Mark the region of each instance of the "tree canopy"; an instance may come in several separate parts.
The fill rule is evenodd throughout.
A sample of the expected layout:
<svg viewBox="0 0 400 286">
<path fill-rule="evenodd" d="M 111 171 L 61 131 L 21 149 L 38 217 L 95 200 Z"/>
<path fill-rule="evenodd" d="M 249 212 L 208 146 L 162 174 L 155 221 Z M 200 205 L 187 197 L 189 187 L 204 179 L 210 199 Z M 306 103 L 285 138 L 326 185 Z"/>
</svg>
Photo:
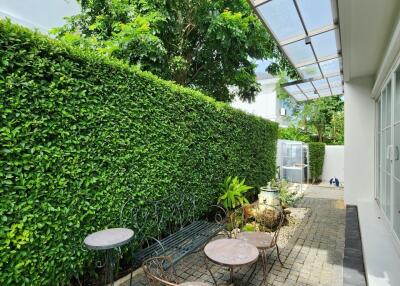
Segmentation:
<svg viewBox="0 0 400 286">
<path fill-rule="evenodd" d="M 82 13 L 68 19 L 68 23 L 64 27 L 53 29 L 57 37 L 73 44 L 96 50 L 98 52 L 125 60 L 161 77 L 200 90 L 221 101 L 230 101 L 237 95 L 243 100 L 252 101 L 259 90 L 255 74 L 255 59 L 272 59 L 275 63 L 269 67 L 270 72 L 277 73 L 284 69 L 293 75 L 295 73 L 284 57 L 282 57 L 275 43 L 254 13 L 246 0 L 96 0 L 81 0 Z"/>
</svg>

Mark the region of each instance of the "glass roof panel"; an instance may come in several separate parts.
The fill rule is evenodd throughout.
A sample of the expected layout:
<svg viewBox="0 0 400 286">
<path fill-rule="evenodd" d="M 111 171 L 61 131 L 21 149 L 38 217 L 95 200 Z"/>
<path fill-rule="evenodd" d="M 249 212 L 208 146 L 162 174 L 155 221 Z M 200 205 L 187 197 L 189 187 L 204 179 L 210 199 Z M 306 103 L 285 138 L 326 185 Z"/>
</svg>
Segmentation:
<svg viewBox="0 0 400 286">
<path fill-rule="evenodd" d="M 318 80 L 314 81 L 313 80 L 313 85 L 314 85 L 316 89 L 325 89 L 329 88 L 327 80 L 323 78 L 323 79 Z"/>
<path fill-rule="evenodd" d="M 308 93 L 306 93 L 307 98 L 310 99 L 315 99 L 319 97 L 318 93 L 310 92 Z"/>
<path fill-rule="evenodd" d="M 260 14 L 264 21 L 275 35 L 278 41 L 282 41 L 291 38 L 301 36 L 305 36 L 305 32 L 303 28 L 299 17 L 296 9 L 294 5 L 293 0 L 273 0 L 275 1 L 270 1 L 256 8 L 259 14 Z"/>
<path fill-rule="evenodd" d="M 332 91 L 332 95 L 342 95 L 343 93 L 343 88 L 341 87 L 336 87 L 338 88 L 333 88 Z"/>
<path fill-rule="evenodd" d="M 338 53 L 336 37 L 336 30 L 332 30 L 327 32 L 319 34 L 310 38 L 315 51 L 318 60 L 322 60 L 327 57 L 331 57 L 337 55 Z"/>
<path fill-rule="evenodd" d="M 336 19 L 337 13 L 332 9 L 337 9 L 336 0 L 250 0 L 253 6 L 261 20 L 266 24 L 285 55 L 289 61 L 297 70 L 303 81 L 302 83 L 294 82 L 284 88 L 292 97 L 298 101 L 306 100 L 343 93 L 342 61 L 340 53 L 341 48 L 340 43 L 339 28 L 336 24 Z M 311 38 L 311 42 L 306 44 L 308 34 Z"/>
<path fill-rule="evenodd" d="M 292 94 L 301 93 L 300 89 L 295 85 L 291 85 L 289 86 L 285 86 L 284 89 L 288 92 Z"/>
<path fill-rule="evenodd" d="M 334 24 L 332 10 L 331 0 L 297 0 L 297 2 L 308 32 L 314 31 L 326 26 Z"/>
<path fill-rule="evenodd" d="M 339 75 L 341 71 L 341 64 L 339 58 L 335 58 L 337 59 L 334 59 L 326 61 L 320 63 L 321 69 L 325 77 L 328 77 L 334 75 Z"/>
<path fill-rule="evenodd" d="M 318 90 L 318 94 L 319 93 L 321 97 L 330 96 L 332 95 L 330 89 L 321 89 L 323 90 Z"/>
<path fill-rule="evenodd" d="M 331 87 L 343 86 L 342 85 L 342 78 L 339 74 L 338 76 L 329 77 L 328 80 Z"/>
<path fill-rule="evenodd" d="M 309 100 L 313 100 L 316 99 L 321 98 L 318 94 L 316 95 L 312 96 L 314 97 L 309 97 Z"/>
<path fill-rule="evenodd" d="M 314 88 L 310 82 L 306 82 L 298 84 L 298 87 L 305 93 L 311 91 L 313 92 L 314 90 Z"/>
<path fill-rule="evenodd" d="M 303 76 L 304 79 L 321 78 L 322 76 L 317 64 L 313 64 L 298 68 L 299 73 Z"/>
<path fill-rule="evenodd" d="M 294 65 L 303 65 L 307 63 L 311 63 L 315 62 L 315 58 L 310 45 L 305 44 L 305 40 L 301 40 L 296 42 L 283 46 L 283 48 L 288 57 L 290 58 Z"/>
<path fill-rule="evenodd" d="M 303 101 L 308 99 L 302 94 L 297 94 L 299 95 L 294 95 L 293 98 L 298 101 Z"/>
</svg>

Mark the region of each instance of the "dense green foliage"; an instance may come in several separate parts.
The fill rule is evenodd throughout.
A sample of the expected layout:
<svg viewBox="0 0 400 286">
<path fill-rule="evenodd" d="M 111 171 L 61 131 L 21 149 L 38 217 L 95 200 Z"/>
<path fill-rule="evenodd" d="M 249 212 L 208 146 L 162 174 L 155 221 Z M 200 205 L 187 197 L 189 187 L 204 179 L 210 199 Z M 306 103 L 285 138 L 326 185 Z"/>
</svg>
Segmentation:
<svg viewBox="0 0 400 286">
<path fill-rule="evenodd" d="M 117 61 L 73 48 L 5 21 L 0 21 L 0 139 L 0 285 L 55 285 L 67 283 L 72 276 L 82 273 L 92 256 L 81 244 L 88 233 L 109 227 L 117 227 L 119 210 L 124 202 L 131 198 L 139 205 L 145 201 L 166 197 L 166 205 L 175 203 L 188 193 L 196 199 L 196 212 L 200 215 L 217 199 L 221 182 L 229 175 L 239 176 L 255 187 L 274 177 L 275 171 L 277 128 L 275 123 L 237 111 L 200 93 L 160 79 L 151 74 Z M 154 230 L 143 224 L 141 231 L 151 234 Z M 167 213 L 164 217 L 165 221 L 174 222 L 175 217 Z"/>
<path fill-rule="evenodd" d="M 57 37 L 75 45 L 88 47 L 104 54 L 113 56 L 133 64 L 139 65 L 141 69 L 152 72 L 161 77 L 200 90 L 221 101 L 231 101 L 235 95 L 245 100 L 251 101 L 260 89 L 256 80 L 254 59 L 273 59 L 276 63 L 269 68 L 278 73 L 282 69 L 293 73 L 293 69 L 279 51 L 274 42 L 248 4 L 247 0 L 150 0 L 133 1 L 127 0 L 81 0 L 82 13 L 70 18 L 68 24 L 54 31 Z"/>
<path fill-rule="evenodd" d="M 309 150 L 309 162 L 310 178 L 312 182 L 313 183 L 317 182 L 322 174 L 324 161 L 325 153 L 325 143 L 317 142 L 313 142 L 308 144 Z"/>
<path fill-rule="evenodd" d="M 310 134 L 306 133 L 301 129 L 294 126 L 295 125 L 291 125 L 287 127 L 280 127 L 278 131 L 278 138 L 284 140 L 288 140 L 299 141 L 307 143 L 309 142 L 313 142 L 312 138 Z"/>
</svg>

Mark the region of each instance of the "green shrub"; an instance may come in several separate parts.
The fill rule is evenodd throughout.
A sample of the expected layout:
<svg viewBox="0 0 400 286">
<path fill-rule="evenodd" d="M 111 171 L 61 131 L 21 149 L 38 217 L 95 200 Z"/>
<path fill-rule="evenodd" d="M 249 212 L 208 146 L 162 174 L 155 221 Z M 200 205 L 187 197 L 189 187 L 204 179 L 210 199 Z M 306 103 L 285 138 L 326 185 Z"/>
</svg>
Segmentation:
<svg viewBox="0 0 400 286">
<path fill-rule="evenodd" d="M 132 197 L 139 210 L 142 202 L 166 197 L 169 204 L 179 201 L 184 193 L 196 198 L 196 211 L 199 216 L 218 198 L 220 183 L 229 175 L 245 178 L 247 183 L 256 187 L 274 177 L 277 133 L 277 124 L 235 110 L 200 93 L 163 80 L 117 61 L 75 49 L 5 21 L 0 21 L 0 254 L 0 285 L 54 285 L 65 284 L 75 275 L 81 274 L 92 260 L 92 254 L 81 245 L 85 236 L 94 231 L 119 225 L 119 212 L 123 203 Z M 173 222 L 176 218 L 170 214 L 165 214 L 165 221 Z M 146 229 L 144 222 L 141 231 L 151 234 L 156 229 Z"/>
<path fill-rule="evenodd" d="M 317 182 L 322 174 L 324 161 L 325 151 L 325 143 L 315 142 L 311 143 L 308 143 L 309 151 L 309 158 L 310 178 L 313 183 Z"/>
</svg>

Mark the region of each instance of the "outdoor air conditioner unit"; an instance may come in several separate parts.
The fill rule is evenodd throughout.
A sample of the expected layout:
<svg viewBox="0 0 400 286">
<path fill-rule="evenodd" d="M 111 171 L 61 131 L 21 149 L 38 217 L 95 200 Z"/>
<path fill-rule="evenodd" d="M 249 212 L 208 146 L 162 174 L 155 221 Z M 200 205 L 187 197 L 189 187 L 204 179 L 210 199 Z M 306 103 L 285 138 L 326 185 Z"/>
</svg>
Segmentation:
<svg viewBox="0 0 400 286">
<path fill-rule="evenodd" d="M 282 116 L 286 116 L 286 109 L 285 108 L 281 108 L 280 111 L 280 115 Z"/>
</svg>

